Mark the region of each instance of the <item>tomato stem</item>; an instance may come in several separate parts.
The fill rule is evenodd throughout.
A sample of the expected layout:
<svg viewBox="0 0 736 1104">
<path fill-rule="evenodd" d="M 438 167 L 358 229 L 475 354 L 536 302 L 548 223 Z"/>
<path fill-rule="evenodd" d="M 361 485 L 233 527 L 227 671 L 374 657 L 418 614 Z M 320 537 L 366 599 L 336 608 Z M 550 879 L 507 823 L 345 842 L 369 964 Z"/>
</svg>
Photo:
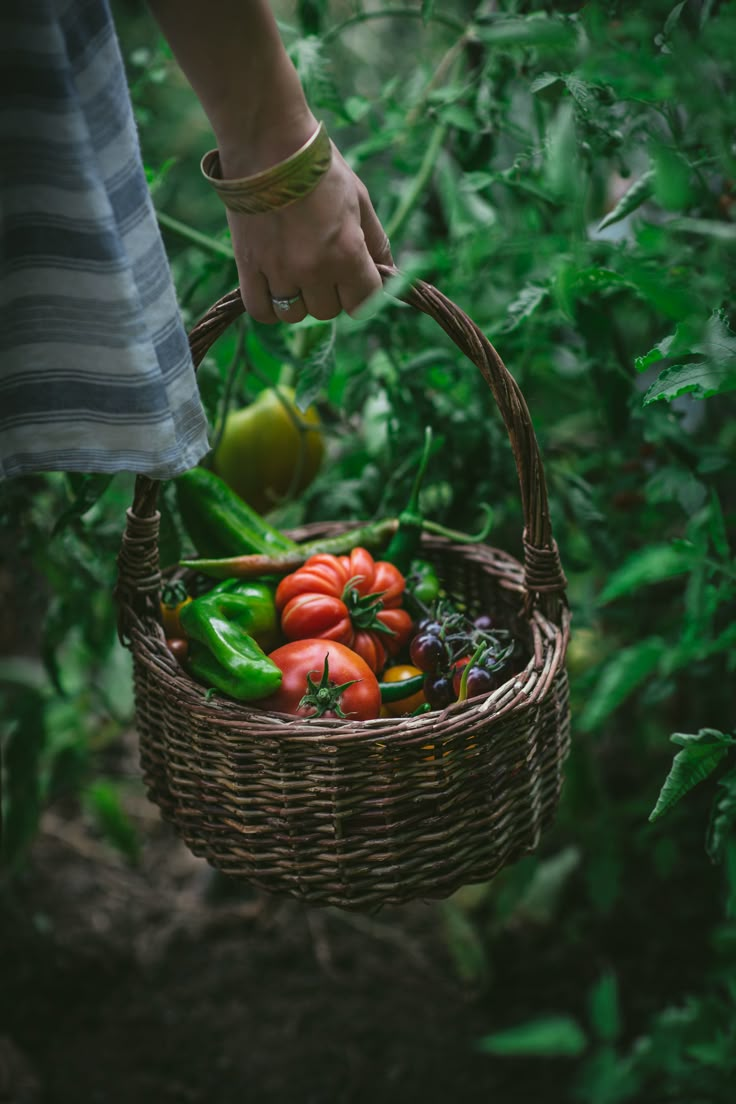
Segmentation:
<svg viewBox="0 0 736 1104">
<path fill-rule="evenodd" d="M 343 692 L 362 679 L 354 679 L 338 685 L 331 682 L 329 676 L 329 652 L 325 656 L 321 680 L 318 684 L 314 682 L 312 675 L 317 672 L 307 672 L 307 691 L 300 701 L 299 708 L 313 707 L 315 711 L 310 717 L 319 718 L 332 711 L 339 719 L 348 719 L 341 707 L 340 699 Z"/>
<path fill-rule="evenodd" d="M 487 650 L 488 646 L 487 642 L 481 642 L 476 649 L 471 658 L 464 668 L 461 679 L 457 701 L 459 702 L 467 700 L 467 686 L 469 673 L 472 667 L 480 661 Z"/>
</svg>

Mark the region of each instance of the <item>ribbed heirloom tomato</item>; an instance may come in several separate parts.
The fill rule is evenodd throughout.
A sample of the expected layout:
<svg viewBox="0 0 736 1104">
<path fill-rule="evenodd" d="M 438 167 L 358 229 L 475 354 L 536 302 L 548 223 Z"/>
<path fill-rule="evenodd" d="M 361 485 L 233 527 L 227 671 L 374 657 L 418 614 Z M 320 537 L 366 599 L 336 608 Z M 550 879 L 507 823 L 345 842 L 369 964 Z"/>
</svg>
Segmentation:
<svg viewBox="0 0 736 1104">
<path fill-rule="evenodd" d="M 366 549 L 358 546 L 347 556 L 320 554 L 310 557 L 303 566 L 282 580 L 276 591 L 276 605 L 281 614 L 281 629 L 287 639 L 323 638 L 335 640 L 347 646 L 360 655 L 374 673 L 382 669 L 388 656 L 397 654 L 409 637 L 412 626 L 412 616 L 401 607 L 405 584 L 404 577 L 394 565 L 385 561 L 375 561 Z"/>
</svg>

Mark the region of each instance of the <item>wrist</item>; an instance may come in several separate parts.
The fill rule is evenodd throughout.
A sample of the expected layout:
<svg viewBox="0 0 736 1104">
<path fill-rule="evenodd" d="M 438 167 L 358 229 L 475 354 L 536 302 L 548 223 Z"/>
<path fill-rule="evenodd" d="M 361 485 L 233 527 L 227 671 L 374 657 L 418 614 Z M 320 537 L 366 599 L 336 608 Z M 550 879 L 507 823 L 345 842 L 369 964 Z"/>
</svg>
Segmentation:
<svg viewBox="0 0 736 1104">
<path fill-rule="evenodd" d="M 291 155 L 265 170 L 251 174 L 245 178 L 227 177 L 223 172 L 218 150 L 210 150 L 201 160 L 202 173 L 229 209 L 242 214 L 260 214 L 274 211 L 302 199 L 314 189 L 323 175 L 329 170 L 332 160 L 332 146 L 324 124 L 320 124 L 306 142 Z"/>
<path fill-rule="evenodd" d="M 279 90 L 272 84 L 265 86 L 266 92 L 250 102 L 244 110 L 238 112 L 236 117 L 222 120 L 214 127 L 223 179 L 240 178 L 267 170 L 292 155 L 312 137 L 319 124 L 307 104 L 295 73 L 294 82 L 287 82 L 287 88 Z"/>
</svg>

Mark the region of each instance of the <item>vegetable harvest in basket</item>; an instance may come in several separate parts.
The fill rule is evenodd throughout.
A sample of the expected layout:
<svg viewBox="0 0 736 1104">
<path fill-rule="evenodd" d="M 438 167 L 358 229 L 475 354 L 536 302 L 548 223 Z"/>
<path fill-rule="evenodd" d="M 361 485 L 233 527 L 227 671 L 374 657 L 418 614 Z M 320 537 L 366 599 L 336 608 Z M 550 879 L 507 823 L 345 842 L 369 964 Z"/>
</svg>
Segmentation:
<svg viewBox="0 0 736 1104">
<path fill-rule="evenodd" d="M 196 467 L 177 479 L 177 497 L 183 524 L 202 558 L 181 561 L 196 597 L 191 597 L 181 576 L 162 591 L 161 619 L 169 648 L 191 676 L 208 688 L 207 696 L 222 695 L 262 708 L 297 716 L 367 720 L 382 716 L 407 716 L 446 706 L 496 689 L 509 677 L 515 645 L 508 631 L 496 626 L 485 612 L 473 619 L 453 606 L 432 563 L 419 556 L 422 529 L 443 535 L 456 542 L 482 541 L 487 535 L 489 519 L 477 537 L 446 529 L 421 517 L 418 494 L 432 439 L 428 431 L 422 459 L 406 509 L 396 518 L 358 526 L 335 536 L 297 543 L 253 512 L 216 474 Z"/>
</svg>

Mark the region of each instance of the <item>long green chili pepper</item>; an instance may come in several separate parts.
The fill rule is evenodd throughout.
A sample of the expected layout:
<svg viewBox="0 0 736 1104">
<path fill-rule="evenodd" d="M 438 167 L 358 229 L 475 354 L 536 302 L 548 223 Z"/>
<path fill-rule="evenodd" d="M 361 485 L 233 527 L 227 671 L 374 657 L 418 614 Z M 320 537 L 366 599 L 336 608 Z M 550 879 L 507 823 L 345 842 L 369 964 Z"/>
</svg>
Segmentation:
<svg viewBox="0 0 736 1104">
<path fill-rule="evenodd" d="M 271 575 L 276 576 L 288 574 L 303 565 L 310 556 L 320 553 L 339 555 L 348 554 L 354 547 L 363 547 L 375 552 L 380 550 L 397 530 L 399 523 L 397 518 L 387 518 L 348 530 L 332 537 L 320 538 L 300 544 L 297 552 L 286 552 L 267 555 L 258 553 L 219 559 L 181 560 L 181 566 L 197 571 L 212 578 L 223 579 L 251 579 Z M 490 506 L 481 503 L 481 508 L 486 516 L 480 531 L 475 534 L 468 534 L 425 519 L 422 527 L 429 532 L 442 536 L 456 543 L 483 543 L 492 527 L 493 513 Z"/>
<path fill-rule="evenodd" d="M 297 551 L 288 551 L 281 553 L 244 555 L 221 559 L 184 560 L 181 565 L 215 578 L 255 578 L 265 575 L 286 575 L 300 567 L 311 556 L 318 553 L 339 555 L 348 554 L 353 548 L 362 547 L 372 551 L 378 551 L 384 546 L 398 527 L 397 519 L 389 518 L 357 527 L 331 537 L 317 538 L 299 545 Z"/>
<path fill-rule="evenodd" d="M 442 536 L 456 543 L 470 544 L 475 543 L 481 543 L 486 540 L 491 530 L 494 517 L 492 507 L 485 503 L 480 503 L 480 508 L 486 517 L 478 533 L 473 535 L 446 527 L 438 523 L 425 519 L 422 526 L 427 532 Z"/>
<path fill-rule="evenodd" d="M 400 701 L 415 694 L 423 688 L 425 674 L 423 673 L 399 681 L 393 682 L 379 682 L 381 694 L 381 699 L 383 703 L 388 703 Z"/>
<path fill-rule="evenodd" d="M 424 447 L 407 506 L 399 515 L 399 525 L 384 554 L 386 560 L 394 564 L 403 574 L 409 570 L 411 561 L 415 558 L 419 549 L 424 520 L 420 511 L 419 496 L 431 451 L 432 435 L 431 426 L 426 426 L 425 431 Z"/>
</svg>

